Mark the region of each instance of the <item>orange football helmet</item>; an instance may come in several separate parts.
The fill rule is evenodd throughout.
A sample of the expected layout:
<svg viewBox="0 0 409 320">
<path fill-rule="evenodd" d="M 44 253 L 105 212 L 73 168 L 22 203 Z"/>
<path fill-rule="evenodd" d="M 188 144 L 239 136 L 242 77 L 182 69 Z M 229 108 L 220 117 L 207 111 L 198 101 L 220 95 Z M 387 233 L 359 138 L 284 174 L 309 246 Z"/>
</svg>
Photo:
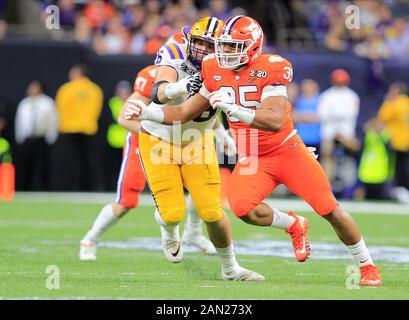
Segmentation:
<svg viewBox="0 0 409 320">
<path fill-rule="evenodd" d="M 263 33 L 262 29 L 256 20 L 247 16 L 239 15 L 229 19 L 224 26 L 220 34 L 215 40 L 215 51 L 217 60 L 220 67 L 230 69 L 235 69 L 253 61 L 259 57 L 262 51 L 263 39 Z"/>
</svg>

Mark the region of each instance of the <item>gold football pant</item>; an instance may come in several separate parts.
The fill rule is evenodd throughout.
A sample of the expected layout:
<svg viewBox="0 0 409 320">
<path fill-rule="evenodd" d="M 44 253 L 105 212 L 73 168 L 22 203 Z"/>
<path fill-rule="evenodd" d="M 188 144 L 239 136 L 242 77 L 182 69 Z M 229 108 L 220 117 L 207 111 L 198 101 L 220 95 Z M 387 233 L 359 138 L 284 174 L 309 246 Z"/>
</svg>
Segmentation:
<svg viewBox="0 0 409 320">
<path fill-rule="evenodd" d="M 223 217 L 223 213 L 220 201 L 220 176 L 212 134 L 208 133 L 201 139 L 184 146 L 177 146 L 140 131 L 139 138 L 139 144 L 141 160 L 150 189 L 162 220 L 167 224 L 179 223 L 184 217 L 185 208 L 184 187 L 189 191 L 198 214 L 204 222 L 214 222 L 219 220 Z"/>
</svg>

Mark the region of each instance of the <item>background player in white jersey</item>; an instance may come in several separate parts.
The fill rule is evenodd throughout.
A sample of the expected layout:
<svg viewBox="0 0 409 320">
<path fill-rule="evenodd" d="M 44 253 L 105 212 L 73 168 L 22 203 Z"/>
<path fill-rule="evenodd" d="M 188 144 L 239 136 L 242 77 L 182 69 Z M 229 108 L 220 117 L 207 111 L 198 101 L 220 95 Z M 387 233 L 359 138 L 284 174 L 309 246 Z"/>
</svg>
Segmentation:
<svg viewBox="0 0 409 320">
<path fill-rule="evenodd" d="M 142 121 L 139 137 L 141 161 L 157 208 L 155 216 L 161 227 L 163 251 L 170 262 L 180 262 L 183 258 L 183 249 L 179 233 L 179 223 L 182 219 L 185 211 L 184 187 L 189 191 L 198 214 L 206 224 L 210 239 L 214 245 L 222 265 L 222 276 L 224 280 L 264 280 L 263 276 L 255 272 L 240 267 L 236 260 L 232 243 L 230 222 L 222 209 L 220 201 L 220 176 L 215 151 L 212 128 L 216 120 L 216 110 L 209 108 L 196 118 L 183 124 L 163 125 L 153 121 Z M 198 73 L 203 57 L 214 51 L 214 36 L 221 28 L 223 23 L 216 18 L 206 17 L 193 25 L 189 33 L 188 45 L 166 44 L 159 50 L 155 63 L 158 67 L 152 96 L 153 104 L 158 107 L 177 104 L 188 99 L 190 95 L 194 95 L 201 88 L 201 79 Z M 132 104 L 133 100 L 128 100 L 127 104 Z"/>
</svg>

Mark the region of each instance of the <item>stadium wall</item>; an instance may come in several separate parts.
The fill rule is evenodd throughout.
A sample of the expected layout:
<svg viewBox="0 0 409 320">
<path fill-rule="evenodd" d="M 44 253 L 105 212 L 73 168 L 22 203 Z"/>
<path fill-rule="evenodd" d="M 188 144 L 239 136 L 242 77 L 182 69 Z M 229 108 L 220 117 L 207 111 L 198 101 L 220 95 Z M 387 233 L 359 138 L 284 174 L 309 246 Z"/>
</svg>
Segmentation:
<svg viewBox="0 0 409 320">
<path fill-rule="evenodd" d="M 114 93 L 115 86 L 118 81 L 125 79 L 132 83 L 137 72 L 145 66 L 152 63 L 155 58 L 151 56 L 115 55 L 99 56 L 88 47 L 76 43 L 59 41 L 24 39 L 7 39 L 0 42 L 0 99 L 6 104 L 8 125 L 4 136 L 14 142 L 14 118 L 17 105 L 25 95 L 26 88 L 30 81 L 38 79 L 44 82 L 51 97 L 55 97 L 57 89 L 66 82 L 69 69 L 74 63 L 85 63 L 89 66 L 90 78 L 104 89 L 105 105 L 100 121 L 100 129 L 99 134 L 102 151 L 109 155 L 109 148 L 106 142 L 106 130 L 111 118 L 106 102 Z M 307 77 L 317 80 L 322 90 L 330 86 L 330 72 L 337 68 L 343 68 L 350 72 L 352 80 L 351 87 L 358 92 L 361 98 L 361 113 L 359 118 L 358 133 L 365 119 L 378 110 L 388 85 L 397 80 L 409 82 L 409 63 L 404 64 L 394 61 L 385 61 L 373 62 L 359 58 L 351 54 L 325 51 L 282 51 L 281 54 L 292 62 L 294 69 L 294 80 L 298 82 Z M 104 186 L 104 190 L 113 190 L 114 186 Z M 117 171 L 116 167 L 107 169 Z"/>
</svg>

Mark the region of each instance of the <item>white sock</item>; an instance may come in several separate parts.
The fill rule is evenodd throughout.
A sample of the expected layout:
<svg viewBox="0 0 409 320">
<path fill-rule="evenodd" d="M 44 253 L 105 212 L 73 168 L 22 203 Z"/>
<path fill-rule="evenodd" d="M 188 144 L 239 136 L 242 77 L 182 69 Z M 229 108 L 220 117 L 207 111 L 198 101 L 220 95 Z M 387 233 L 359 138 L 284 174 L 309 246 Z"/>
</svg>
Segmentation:
<svg viewBox="0 0 409 320">
<path fill-rule="evenodd" d="M 348 249 L 353 256 L 356 261 L 358 262 L 360 267 L 366 265 L 373 264 L 373 262 L 365 243 L 362 237 L 361 239 L 357 244 L 349 246 L 347 246 Z"/>
<path fill-rule="evenodd" d="M 170 239 L 178 241 L 180 240 L 179 227 L 179 225 L 177 224 L 175 225 L 161 225 L 161 229 L 162 239 Z"/>
<path fill-rule="evenodd" d="M 155 208 L 155 218 L 156 220 L 160 226 L 162 237 L 162 239 L 173 239 L 178 240 L 180 239 L 179 230 L 179 224 L 166 224 L 161 217 L 158 208 Z"/>
<path fill-rule="evenodd" d="M 222 267 L 223 272 L 226 273 L 230 273 L 234 269 L 239 266 L 239 265 L 235 257 L 234 248 L 233 243 L 229 246 L 224 248 L 215 248 L 220 259 Z"/>
<path fill-rule="evenodd" d="M 186 207 L 187 211 L 195 211 L 195 207 L 191 196 L 189 193 L 185 198 L 186 202 Z"/>
<path fill-rule="evenodd" d="M 155 219 L 159 225 L 164 226 L 166 226 L 166 224 L 162 219 L 159 212 L 158 208 L 156 206 L 154 214 L 155 218 Z"/>
<path fill-rule="evenodd" d="M 281 229 L 286 230 L 295 220 L 295 219 L 287 214 L 282 212 L 278 209 L 277 208 L 273 208 L 274 214 L 273 221 L 271 225 L 272 227 Z"/>
<path fill-rule="evenodd" d="M 118 219 L 115 215 L 113 211 L 112 206 L 111 204 L 104 206 L 101 210 L 92 227 L 88 232 L 84 238 L 83 241 L 88 241 L 97 242 L 103 233 L 107 231 L 110 227 L 118 221 Z"/>
<path fill-rule="evenodd" d="M 156 221 L 160 226 L 160 230 L 162 234 L 162 239 L 173 239 L 178 240 L 180 239 L 179 232 L 179 225 L 178 223 L 174 224 L 168 224 L 164 221 L 160 215 L 158 208 L 155 208 L 155 217 Z"/>
<path fill-rule="evenodd" d="M 185 226 L 185 229 L 187 229 L 189 233 L 200 233 L 201 235 L 202 231 L 201 224 L 202 222 L 200 218 L 195 209 L 192 198 L 191 199 L 190 193 L 186 198 L 187 218 Z"/>
</svg>

